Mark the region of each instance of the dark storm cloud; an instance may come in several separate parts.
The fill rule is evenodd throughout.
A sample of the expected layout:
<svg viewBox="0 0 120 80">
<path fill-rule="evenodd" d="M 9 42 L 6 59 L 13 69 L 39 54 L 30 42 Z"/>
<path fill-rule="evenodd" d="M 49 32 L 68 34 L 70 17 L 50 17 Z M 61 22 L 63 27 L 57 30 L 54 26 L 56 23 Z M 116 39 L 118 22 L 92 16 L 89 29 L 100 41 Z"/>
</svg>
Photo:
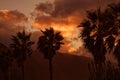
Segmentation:
<svg viewBox="0 0 120 80">
<path fill-rule="evenodd" d="M 84 10 L 84 11 L 90 8 L 95 7 L 99 7 L 96 5 L 100 5 L 98 4 L 98 0 L 55 0 L 54 3 L 41 3 L 37 4 L 37 5 L 35 9 L 36 10 L 42 12 L 48 13 L 52 16 L 57 17 L 61 16 L 59 17 L 66 17 L 71 15 L 75 13 L 80 13 L 78 14 L 82 13 L 82 10 Z"/>
<path fill-rule="evenodd" d="M 53 13 L 51 14 L 54 16 L 62 16 L 60 17 L 64 16 L 63 17 L 69 16 L 75 13 L 79 13 L 80 15 L 81 11 L 82 10 L 83 10 L 91 6 L 92 8 L 93 4 L 94 6 L 96 2 L 92 2 L 96 0 L 55 0 L 54 5 L 55 3 L 55 9 Z"/>
<path fill-rule="evenodd" d="M 104 3 L 101 2 L 100 4 L 98 1 L 99 0 L 55 0 L 53 3 L 47 2 L 37 4 L 35 8 L 35 14 L 37 14 L 37 16 L 35 20 L 36 23 L 36 21 L 39 22 L 41 24 L 46 22 L 46 24 L 54 23 L 57 24 L 55 23 L 59 24 L 57 23 L 67 24 L 65 23 L 69 24 L 70 23 L 75 24 L 79 24 L 81 20 L 82 19 L 83 19 L 85 15 L 85 11 L 91 9 L 98 8 L 99 5 L 103 5 L 107 3 L 107 1 L 104 1 Z M 70 17 L 71 17 L 71 20 L 67 19 Z"/>
<path fill-rule="evenodd" d="M 61 16 L 62 17 L 63 16 L 64 17 L 72 15 L 76 15 L 73 13 L 83 14 L 83 12 L 87 11 L 85 10 L 95 9 L 99 7 L 99 6 L 103 7 L 104 5 L 108 5 L 106 4 L 110 2 L 110 0 L 55 0 L 54 5 L 55 5 L 55 9 L 53 13 L 51 14 L 54 16 Z"/>
<path fill-rule="evenodd" d="M 39 3 L 38 5 L 37 3 L 35 10 L 39 12 L 44 12 L 49 14 L 50 12 L 51 14 L 54 8 L 54 5 L 50 3 Z"/>
</svg>

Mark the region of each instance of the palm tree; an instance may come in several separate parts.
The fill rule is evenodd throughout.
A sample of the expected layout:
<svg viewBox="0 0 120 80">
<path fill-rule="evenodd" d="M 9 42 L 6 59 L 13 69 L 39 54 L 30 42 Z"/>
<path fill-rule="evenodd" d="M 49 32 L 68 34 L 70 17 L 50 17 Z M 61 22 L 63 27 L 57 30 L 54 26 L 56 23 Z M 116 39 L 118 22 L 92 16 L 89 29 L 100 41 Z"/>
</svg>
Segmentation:
<svg viewBox="0 0 120 80">
<path fill-rule="evenodd" d="M 108 5 L 108 7 L 103 10 L 99 9 L 91 11 L 87 11 L 87 18 L 78 26 L 83 28 L 82 29 L 80 36 L 83 41 L 84 45 L 92 54 L 94 58 L 95 63 L 96 64 L 92 63 L 89 65 L 88 65 L 90 72 L 90 80 L 108 80 L 113 79 L 113 78 L 118 80 L 120 75 L 119 75 L 119 71 L 114 67 L 112 66 L 113 64 L 108 65 L 108 62 L 105 63 L 105 59 L 106 59 L 105 55 L 108 53 L 112 53 L 115 54 L 116 58 L 118 59 L 119 65 L 120 66 L 120 34 L 120 3 L 116 4 L 112 4 Z M 117 70 L 118 72 L 114 72 Z M 118 69 L 120 69 L 119 67 Z M 116 75 L 117 73 L 117 77 Z M 104 63 L 106 64 L 103 64 Z"/>
<path fill-rule="evenodd" d="M 10 73 L 10 67 L 12 64 L 12 59 L 13 61 L 12 56 L 12 54 L 8 47 L 7 48 L 4 44 L 0 43 L 0 70 L 2 71 L 4 78 L 4 80 L 8 80 L 10 75 L 9 71 Z"/>
<path fill-rule="evenodd" d="M 120 2 L 119 4 L 119 7 L 115 5 L 117 4 L 112 5 L 114 4 L 109 5 L 107 9 L 101 10 L 100 8 L 96 10 L 92 11 L 87 11 L 87 18 L 81 23 L 80 27 L 83 27 L 83 30 L 81 32 L 81 36 L 80 36 L 82 39 L 84 43 L 84 45 L 92 54 L 94 58 L 94 60 L 96 64 L 100 64 L 100 65 L 105 62 L 105 54 L 108 53 L 112 52 L 114 51 L 114 53 L 118 54 L 117 48 L 119 43 L 119 42 L 118 38 L 115 37 L 119 37 L 120 31 Z M 114 49 L 114 47 L 115 48 L 115 52 Z M 117 43 L 117 47 L 116 45 Z M 118 58 L 118 55 L 117 56 Z"/>
<path fill-rule="evenodd" d="M 27 58 L 29 56 L 32 54 L 32 48 L 31 47 L 34 43 L 34 42 L 30 40 L 31 34 L 30 33 L 28 34 L 25 33 L 25 30 L 22 31 L 24 32 L 18 32 L 15 37 L 14 34 L 11 39 L 12 40 L 12 44 L 11 42 L 10 47 L 13 49 L 14 57 L 15 58 L 18 65 L 18 67 L 20 67 L 22 72 L 22 76 L 23 80 L 24 80 L 24 65 Z"/>
<path fill-rule="evenodd" d="M 51 29 L 45 29 L 45 31 L 41 31 L 42 33 L 42 34 L 39 38 L 38 42 L 38 46 L 37 47 L 40 52 L 43 53 L 44 57 L 44 58 L 49 60 L 49 68 L 50 76 L 50 80 L 53 80 L 52 73 L 52 60 L 53 56 L 57 53 L 55 52 L 60 49 L 61 45 L 62 44 L 63 44 L 62 40 L 64 39 L 60 33 L 61 32 L 56 32 L 52 29 L 54 28 L 49 28 Z"/>
<path fill-rule="evenodd" d="M 120 51 L 119 53 L 120 45 L 120 37 L 119 39 L 120 33 L 120 2 L 116 4 L 114 3 L 109 5 L 109 8 L 111 12 L 114 17 L 114 24 L 117 34 L 114 36 L 117 37 L 116 40 L 117 41 L 113 43 L 117 45 L 114 45 L 115 48 L 113 52 L 114 52 L 114 54 L 118 61 L 119 65 L 120 68 Z M 110 40 L 109 43 L 110 45 Z"/>
<path fill-rule="evenodd" d="M 105 60 L 106 48 L 105 48 L 103 39 L 104 35 L 102 35 L 106 32 L 102 29 L 104 29 L 103 26 L 103 21 L 101 20 L 104 16 L 104 14 L 105 13 L 101 12 L 100 7 L 98 10 L 92 11 L 87 11 L 87 19 L 83 22 L 82 22 L 80 26 L 84 27 L 83 28 L 82 32 L 81 33 L 81 38 L 83 39 L 85 47 L 89 49 L 89 52 L 90 50 L 94 58 L 94 60 L 97 66 L 97 64 L 102 64 Z"/>
</svg>

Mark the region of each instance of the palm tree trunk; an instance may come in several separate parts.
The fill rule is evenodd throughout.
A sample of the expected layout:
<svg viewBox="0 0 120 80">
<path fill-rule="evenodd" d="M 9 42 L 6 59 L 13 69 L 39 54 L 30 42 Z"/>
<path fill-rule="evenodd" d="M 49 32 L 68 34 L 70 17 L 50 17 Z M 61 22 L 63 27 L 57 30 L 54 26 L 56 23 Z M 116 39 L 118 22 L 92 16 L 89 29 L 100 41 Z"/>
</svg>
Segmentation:
<svg viewBox="0 0 120 80">
<path fill-rule="evenodd" d="M 9 72 L 5 71 L 4 70 L 3 75 L 4 80 L 8 80 L 8 73 Z"/>
<path fill-rule="evenodd" d="M 52 67 L 52 59 L 49 59 L 49 68 L 50 76 L 50 80 L 53 80 L 53 76 Z"/>
<path fill-rule="evenodd" d="M 23 64 L 21 68 L 22 72 L 22 80 L 24 80 L 24 66 Z"/>
</svg>

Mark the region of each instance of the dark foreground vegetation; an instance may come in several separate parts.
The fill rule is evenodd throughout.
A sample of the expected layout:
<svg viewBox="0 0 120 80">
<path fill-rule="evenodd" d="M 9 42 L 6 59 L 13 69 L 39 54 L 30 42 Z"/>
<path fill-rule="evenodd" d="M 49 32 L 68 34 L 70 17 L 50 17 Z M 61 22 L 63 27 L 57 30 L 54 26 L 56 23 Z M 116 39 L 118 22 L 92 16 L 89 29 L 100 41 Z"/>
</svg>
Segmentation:
<svg viewBox="0 0 120 80">
<path fill-rule="evenodd" d="M 87 15 L 86 19 L 78 26 L 83 29 L 82 30 L 80 34 L 80 38 L 83 40 L 84 46 L 85 48 L 89 50 L 93 57 L 93 61 L 89 62 L 88 66 L 89 76 L 89 80 L 120 80 L 120 3 L 114 4 L 114 3 L 109 5 L 104 9 L 103 10 L 100 6 L 98 9 L 94 10 L 87 11 Z M 26 61 L 31 55 L 33 53 L 32 46 L 35 42 L 31 41 L 30 36 L 31 38 L 31 34 L 27 34 L 25 30 L 21 31 L 23 32 L 19 32 L 15 35 L 11 36 L 11 42 L 8 48 L 4 44 L 0 43 L 0 69 L 2 77 L 1 79 L 6 80 L 25 80 L 25 65 Z M 37 44 L 37 48 L 39 52 L 45 56 L 43 57 L 49 61 L 49 66 L 50 80 L 54 80 L 53 71 L 53 66 L 52 64 L 53 58 L 56 54 L 57 52 L 60 48 L 63 43 L 63 36 L 59 33 L 61 32 L 55 32 L 53 28 L 49 28 L 51 29 L 45 29 L 45 31 L 41 31 L 42 33 L 39 38 Z M 19 68 L 22 75 L 18 74 L 22 77 L 16 78 L 15 79 L 15 75 L 10 75 L 14 72 L 11 69 L 12 67 L 13 69 L 16 64 L 18 68 Z M 118 63 L 119 64 L 113 64 L 112 62 L 108 61 L 106 61 L 107 57 L 106 54 L 113 54 L 113 56 L 117 59 Z"/>
<path fill-rule="evenodd" d="M 90 80 L 120 80 L 120 47 L 120 3 L 114 4 L 115 3 L 108 5 L 107 8 L 103 9 L 102 10 L 100 6 L 97 10 L 93 10 L 87 11 L 87 18 L 83 21 L 79 27 L 83 27 L 82 31 L 81 32 L 81 36 L 80 36 L 84 43 L 85 48 L 86 48 L 90 51 L 93 56 L 94 60 L 94 62 L 90 63 L 89 66 L 91 77 L 90 75 Z M 110 62 L 111 61 L 106 61 L 107 57 L 106 58 L 106 54 L 113 54 L 117 60 L 118 61 L 118 65 L 115 65 Z"/>
</svg>

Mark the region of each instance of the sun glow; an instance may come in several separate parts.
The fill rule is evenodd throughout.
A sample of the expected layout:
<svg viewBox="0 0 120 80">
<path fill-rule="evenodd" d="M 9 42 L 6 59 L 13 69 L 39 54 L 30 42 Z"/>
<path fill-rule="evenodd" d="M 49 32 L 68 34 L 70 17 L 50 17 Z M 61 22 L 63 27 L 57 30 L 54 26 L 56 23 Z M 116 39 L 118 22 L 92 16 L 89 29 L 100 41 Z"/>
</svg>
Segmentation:
<svg viewBox="0 0 120 80">
<path fill-rule="evenodd" d="M 67 52 L 71 53 L 77 50 L 81 44 L 79 40 L 78 42 L 79 38 L 78 40 L 79 32 L 79 31 L 76 26 L 78 25 L 72 24 L 67 25 L 69 24 L 59 24 L 51 23 L 53 24 L 49 26 L 47 25 L 43 25 L 39 23 L 36 22 L 32 25 L 36 28 L 39 29 L 43 29 L 51 27 L 53 27 L 55 31 L 60 31 L 63 36 L 65 39 L 66 42 L 67 40 L 67 44 L 63 47 L 67 49 Z"/>
<path fill-rule="evenodd" d="M 74 33 L 76 33 L 76 29 L 75 31 L 77 25 L 72 24 L 68 25 L 64 24 L 66 25 L 60 24 L 56 24 L 52 23 L 51 25 L 43 25 L 36 22 L 33 24 L 34 27 L 38 29 L 42 29 L 50 27 L 53 27 L 55 29 L 53 30 L 60 31 L 65 38 L 68 38 L 72 36 L 78 36 Z"/>
<path fill-rule="evenodd" d="M 76 49 L 72 47 L 67 51 L 70 53 L 74 52 L 75 50 L 76 52 Z"/>
</svg>

